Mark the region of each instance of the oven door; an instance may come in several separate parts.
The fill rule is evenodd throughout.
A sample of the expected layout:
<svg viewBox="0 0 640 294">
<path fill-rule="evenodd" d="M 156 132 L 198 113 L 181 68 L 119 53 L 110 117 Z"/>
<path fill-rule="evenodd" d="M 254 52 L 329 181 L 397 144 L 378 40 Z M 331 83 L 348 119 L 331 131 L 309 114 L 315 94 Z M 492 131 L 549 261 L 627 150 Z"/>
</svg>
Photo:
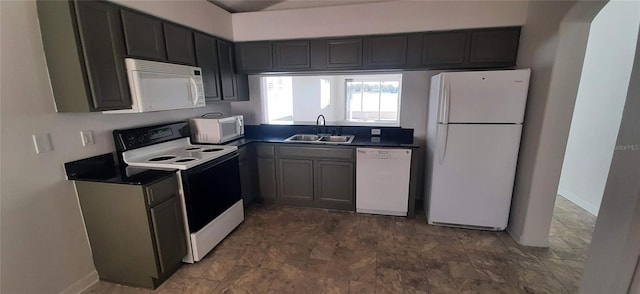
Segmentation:
<svg viewBox="0 0 640 294">
<path fill-rule="evenodd" d="M 235 152 L 206 163 L 187 170 L 182 171 L 182 178 L 187 214 L 188 224 L 190 233 L 195 233 L 216 218 L 241 199 L 238 154 L 239 153 Z"/>
</svg>

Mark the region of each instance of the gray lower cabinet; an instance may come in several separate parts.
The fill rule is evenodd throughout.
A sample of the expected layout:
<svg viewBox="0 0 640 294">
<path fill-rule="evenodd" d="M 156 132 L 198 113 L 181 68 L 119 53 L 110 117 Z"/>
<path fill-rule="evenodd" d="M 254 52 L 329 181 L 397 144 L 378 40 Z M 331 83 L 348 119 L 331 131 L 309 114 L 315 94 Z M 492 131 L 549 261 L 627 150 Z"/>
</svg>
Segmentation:
<svg viewBox="0 0 640 294">
<path fill-rule="evenodd" d="M 94 263 L 101 280 L 154 289 L 158 286 L 180 267 L 187 250 L 185 225 L 180 201 L 176 176 L 172 176 L 144 186 L 96 182 L 75 181 L 75 183 L 84 220 L 92 251 Z"/>
<path fill-rule="evenodd" d="M 353 162 L 346 162 L 318 160 L 315 165 L 315 184 L 316 206 L 326 208 L 350 210 L 354 210 L 355 178 L 355 168 Z"/>
<path fill-rule="evenodd" d="M 355 156 L 354 149 L 350 147 L 328 147 L 304 146 L 289 144 L 256 143 L 257 166 L 260 194 L 263 201 L 282 204 L 310 207 L 345 210 L 355 210 Z"/>
<path fill-rule="evenodd" d="M 239 168 L 241 188 L 241 194 L 243 201 L 245 207 L 249 206 L 254 200 L 258 193 L 257 184 L 257 178 L 256 169 L 255 158 L 253 154 L 253 146 L 250 144 L 238 148 L 239 158 Z"/>
<path fill-rule="evenodd" d="M 304 159 L 283 159 L 281 158 L 277 160 L 278 164 L 277 169 L 277 178 L 278 182 L 277 189 L 277 198 L 280 203 L 284 203 L 298 205 L 309 205 L 314 203 L 314 164 L 312 160 Z"/>
<path fill-rule="evenodd" d="M 264 158 L 258 157 L 257 160 L 258 182 L 260 194 L 260 197 L 265 200 L 275 200 L 276 196 L 276 166 L 274 158 Z"/>
</svg>

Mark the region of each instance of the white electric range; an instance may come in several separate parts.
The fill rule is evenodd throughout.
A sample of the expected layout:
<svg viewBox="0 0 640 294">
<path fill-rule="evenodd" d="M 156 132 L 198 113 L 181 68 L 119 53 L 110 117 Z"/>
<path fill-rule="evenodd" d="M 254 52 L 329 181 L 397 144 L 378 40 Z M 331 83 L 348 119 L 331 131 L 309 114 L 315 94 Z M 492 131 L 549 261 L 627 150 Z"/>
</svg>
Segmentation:
<svg viewBox="0 0 640 294">
<path fill-rule="evenodd" d="M 151 169 L 176 170 L 178 178 L 182 210 L 184 218 L 188 253 L 182 260 L 190 264 L 199 261 L 244 220 L 244 210 L 240 192 L 240 184 L 237 146 L 193 145 L 190 141 L 189 126 L 187 122 L 175 123 L 113 131 L 114 139 L 120 162 L 128 166 Z"/>
</svg>

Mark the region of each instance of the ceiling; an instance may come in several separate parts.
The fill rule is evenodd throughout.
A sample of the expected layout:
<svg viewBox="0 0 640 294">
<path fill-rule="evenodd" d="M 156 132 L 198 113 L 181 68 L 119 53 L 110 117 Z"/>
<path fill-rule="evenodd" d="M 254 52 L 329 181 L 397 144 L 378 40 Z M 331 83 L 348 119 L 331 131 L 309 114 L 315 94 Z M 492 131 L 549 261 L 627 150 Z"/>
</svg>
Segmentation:
<svg viewBox="0 0 640 294">
<path fill-rule="evenodd" d="M 390 0 L 206 0 L 232 13 L 241 12 L 249 12 L 275 10 L 282 10 L 303 8 L 322 7 L 336 6 L 377 2 L 384 2 Z"/>
</svg>

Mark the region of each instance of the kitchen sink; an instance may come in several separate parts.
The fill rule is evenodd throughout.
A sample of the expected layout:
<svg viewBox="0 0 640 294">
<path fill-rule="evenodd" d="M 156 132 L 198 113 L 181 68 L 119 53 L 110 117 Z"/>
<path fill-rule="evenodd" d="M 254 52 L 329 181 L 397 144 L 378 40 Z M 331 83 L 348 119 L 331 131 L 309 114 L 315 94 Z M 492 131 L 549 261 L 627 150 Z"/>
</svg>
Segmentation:
<svg viewBox="0 0 640 294">
<path fill-rule="evenodd" d="M 325 136 L 321 137 L 319 141 L 321 142 L 332 143 L 351 143 L 351 142 L 354 138 L 354 136 L 350 135 L 346 135 L 348 136 Z"/>
<path fill-rule="evenodd" d="M 308 134 L 295 134 L 284 140 L 286 142 L 314 143 L 335 144 L 348 144 L 352 142 L 355 136 L 353 135 L 345 135 L 337 136 L 325 135 L 327 136 Z"/>
<path fill-rule="evenodd" d="M 318 141 L 321 137 L 317 135 L 305 134 L 296 134 L 284 140 L 287 141 L 307 142 L 313 142 Z"/>
</svg>

